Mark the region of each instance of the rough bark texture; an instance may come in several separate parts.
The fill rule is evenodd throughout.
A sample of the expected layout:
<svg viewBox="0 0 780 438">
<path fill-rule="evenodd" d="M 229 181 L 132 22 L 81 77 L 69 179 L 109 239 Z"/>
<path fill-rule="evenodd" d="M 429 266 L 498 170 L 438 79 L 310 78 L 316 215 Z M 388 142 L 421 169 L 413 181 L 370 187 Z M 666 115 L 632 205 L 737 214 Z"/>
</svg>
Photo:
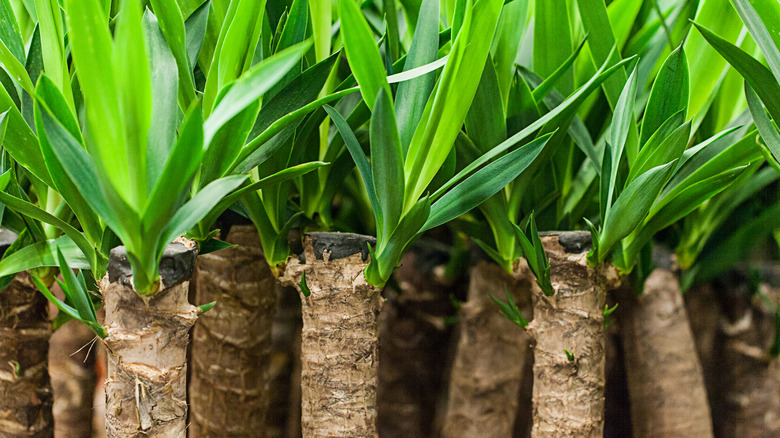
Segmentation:
<svg viewBox="0 0 780 438">
<path fill-rule="evenodd" d="M 0 436 L 9 438 L 24 437 L 33 437 L 37 438 L 52 437 L 54 429 L 52 411 L 53 398 L 47 369 L 49 341 L 51 334 L 51 327 L 47 317 L 47 301 L 32 283 L 28 274 L 24 272 L 17 275 L 6 288 L 0 291 Z"/>
<path fill-rule="evenodd" d="M 193 257 L 178 258 L 175 254 L 161 263 L 162 284 L 159 291 L 151 296 L 141 298 L 132 287 L 131 278 L 123 274 L 128 266 L 109 266 L 109 274 L 100 281 L 100 288 L 104 302 L 107 336 L 104 340 L 108 350 L 108 374 L 105 386 L 106 396 L 106 428 L 108 437 L 137 438 L 147 437 L 176 438 L 185 436 L 187 412 L 186 393 L 186 352 L 190 330 L 197 319 L 198 309 L 187 302 L 189 279 L 192 273 L 195 248 L 183 252 L 192 251 Z M 172 284 L 166 282 L 166 270 L 181 275 L 167 276 L 179 280 Z M 111 264 L 118 264 L 116 247 L 112 252 Z M 182 267 L 183 261 L 190 261 L 189 269 Z M 184 246 L 181 242 L 168 247 Z"/>
<path fill-rule="evenodd" d="M 57 329 L 51 337 L 49 356 L 49 368 L 54 396 L 55 437 L 69 438 L 74 437 L 90 437 L 92 433 L 93 404 L 97 379 L 95 358 L 97 353 L 96 336 L 88 327 L 77 321 L 70 321 Z"/>
<path fill-rule="evenodd" d="M 337 437 L 377 437 L 376 420 L 377 352 L 378 341 L 377 318 L 382 302 L 381 291 L 366 282 L 363 273 L 366 263 L 361 252 L 367 241 L 360 235 L 361 244 L 356 244 L 351 252 L 338 247 L 341 237 L 338 233 L 317 233 L 318 236 L 307 235 L 304 244 L 304 253 L 301 258 L 291 258 L 281 279 L 283 284 L 299 286 L 303 272 L 312 295 L 302 298 L 303 327 L 301 360 L 302 364 L 301 384 L 302 388 L 302 432 L 304 438 Z M 321 234 L 330 242 L 321 253 L 315 254 L 315 248 L 323 248 L 317 241 Z M 337 254 L 343 258 L 332 259 Z M 350 238 L 356 235 L 343 235 Z"/>
<path fill-rule="evenodd" d="M 755 438 L 780 436 L 780 360 L 768 355 L 775 336 L 775 315 L 766 307 L 766 303 L 757 295 L 752 295 L 744 281 L 739 285 L 718 291 L 723 309 L 723 316 L 720 322 L 718 353 L 721 370 L 721 392 L 722 416 L 718 418 L 718 436 L 726 438 Z M 780 297 L 778 291 L 762 283 L 759 290 L 776 303 Z"/>
<path fill-rule="evenodd" d="M 459 295 L 460 284 L 447 281 L 444 275 L 444 265 L 450 258 L 449 247 L 444 251 L 432 244 L 427 244 L 413 247 L 402 257 L 401 266 L 393 275 L 394 281 L 383 291 L 387 298 L 379 317 L 379 377 L 377 393 L 378 417 L 377 421 L 379 434 L 382 438 L 428 438 L 434 435 L 434 421 L 436 405 L 446 368 L 452 325 L 445 325 L 445 318 L 453 313 L 454 309 L 449 298 L 449 294 Z"/>
<path fill-rule="evenodd" d="M 530 335 L 501 314 L 490 296 L 505 299 L 505 290 L 509 290 L 515 302 L 528 320 L 532 318 L 529 275 L 523 275 L 516 269 L 517 275 L 511 276 L 495 263 L 482 261 L 472 268 L 467 302 L 462 305 L 456 330 L 457 343 L 449 383 L 448 399 L 441 436 L 447 438 L 483 436 L 500 437 L 510 437 L 513 433 L 518 406 L 520 388 L 526 363 L 530 358 Z"/>
<path fill-rule="evenodd" d="M 644 293 L 637 295 L 627 289 L 620 294 L 618 314 L 620 318 L 620 323 L 631 402 L 631 415 L 635 438 L 668 437 L 712 437 L 711 415 L 701 366 L 696 351 L 696 347 L 677 279 L 669 269 L 659 268 L 653 271 L 645 282 Z"/>
<path fill-rule="evenodd" d="M 233 225 L 225 241 L 239 246 L 199 256 L 196 267 L 198 277 L 196 303 L 208 303 L 216 301 L 215 307 L 201 316 L 193 334 L 192 357 L 192 379 L 190 385 L 191 437 L 265 437 L 267 415 L 271 398 L 269 394 L 269 370 L 272 343 L 271 332 L 276 300 L 276 280 L 265 261 L 257 231 L 253 225 Z"/>
<path fill-rule="evenodd" d="M 614 268 L 606 266 L 595 270 L 590 268 L 585 260 L 586 252 L 573 246 L 567 246 L 571 253 L 563 246 L 567 242 L 554 235 L 541 237 L 551 265 L 551 279 L 555 294 L 547 298 L 535 284 L 532 290 L 533 296 L 534 319 L 528 327 L 535 339 L 533 405 L 534 423 L 532 433 L 533 438 L 552 437 L 602 437 L 604 424 L 605 346 L 602 314 L 606 300 L 606 290 L 617 284 L 618 278 Z M 569 361 L 566 351 L 573 355 L 573 359 Z"/>
</svg>

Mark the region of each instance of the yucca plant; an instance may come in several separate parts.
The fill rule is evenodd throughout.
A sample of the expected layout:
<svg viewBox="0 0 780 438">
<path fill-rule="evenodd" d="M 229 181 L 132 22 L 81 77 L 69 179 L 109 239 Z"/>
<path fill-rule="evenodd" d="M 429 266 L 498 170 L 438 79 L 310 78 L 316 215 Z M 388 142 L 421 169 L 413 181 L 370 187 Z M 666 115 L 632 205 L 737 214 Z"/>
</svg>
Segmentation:
<svg viewBox="0 0 780 438">
<path fill-rule="evenodd" d="M 745 434 L 771 434 L 777 432 L 777 427 L 763 420 L 765 413 L 776 409 L 776 403 L 750 388 L 762 387 L 769 377 L 765 371 L 775 365 L 780 351 L 777 332 L 780 319 L 777 304 L 760 289 L 752 296 L 724 291 L 720 294 L 726 315 L 722 326 L 726 345 L 724 366 L 735 366 L 728 376 L 725 393 L 723 422 L 719 423 L 724 434 L 730 436 Z M 780 39 L 776 31 L 780 13 L 780 5 L 772 1 L 754 2 L 734 0 L 733 5 L 764 58 L 766 66 L 744 50 L 701 24 L 695 25 L 706 41 L 744 78 L 744 92 L 747 105 L 761 139 L 754 137 L 769 163 L 778 171 L 777 159 L 780 155 L 780 133 L 776 125 L 780 112 L 777 102 L 780 95 Z M 684 260 L 692 269 L 687 274 L 687 285 L 711 278 L 734 262 L 746 256 L 750 248 L 763 240 L 773 231 L 777 229 L 775 205 L 774 204 L 725 233 L 726 237 L 696 259 L 703 247 L 681 246 L 680 251 L 687 256 Z M 759 174 L 742 184 L 743 191 L 723 195 L 723 203 L 726 211 L 732 210 L 746 199 L 746 194 L 754 193 L 777 175 L 767 176 L 768 168 L 763 175 Z M 767 334 L 766 325 L 761 323 L 760 311 L 749 303 L 754 298 L 762 299 L 775 318 L 775 339 L 772 345 L 764 338 Z M 724 222 L 725 216 L 707 215 L 714 219 L 712 226 Z M 750 354 L 741 346 L 752 345 L 756 354 Z M 750 401 L 746 403 L 732 403 L 737 399 Z"/>
<path fill-rule="evenodd" d="M 67 4 L 73 61 L 80 80 L 86 123 L 82 134 L 67 96 L 45 76 L 34 93 L 41 105 L 37 117 L 45 160 L 26 159 L 37 149 L 25 150 L 22 143 L 5 142 L 7 149 L 60 190 L 75 213 L 99 214 L 125 245 L 126 252 L 116 252 L 112 275 L 101 280 L 101 288 L 107 309 L 107 342 L 110 346 L 107 428 L 111 436 L 128 436 L 139 431 L 175 435 L 184 430 L 185 356 L 188 332 L 201 310 L 187 304 L 187 277 L 196 252 L 192 244 L 179 245 L 178 254 L 169 254 L 174 267 L 161 278 L 158 267 L 167 244 L 219 207 L 219 200 L 245 182 L 244 175 L 227 176 L 223 163 L 205 160 L 221 147 L 230 121 L 255 101 L 297 62 L 309 46 L 299 45 L 261 63 L 239 78 L 224 79 L 227 87 L 205 121 L 195 95 L 190 58 L 197 55 L 197 46 L 191 55 L 185 43 L 185 23 L 175 2 L 154 2 L 160 21 L 148 10 L 142 19 L 139 7 L 131 2 L 121 3 L 113 39 L 108 26 L 108 13 L 99 2 L 72 2 Z M 144 381 L 139 384 L 132 354 L 143 342 L 156 342 L 143 335 L 150 325 L 168 329 L 153 329 L 168 340 L 164 349 L 148 345 L 153 354 L 146 353 Z M 92 266 L 97 272 L 99 251 L 82 236 L 69 232 Z M 167 405 L 173 415 L 160 415 L 150 407 Z M 175 98 L 177 93 L 185 115 L 177 133 L 180 111 Z M 201 175 L 198 186 L 190 186 L 197 170 Z M 140 386 L 143 396 L 126 406 L 131 400 Z M 166 393 L 155 389 L 159 385 L 173 388 Z M 166 314 L 150 312 L 156 305 Z M 159 80 L 152 82 L 152 72 L 159 74 Z M 93 236 L 83 220 L 85 234 Z M 82 317 L 87 309 L 76 309 Z M 163 318 L 157 324 L 151 316 Z"/>
</svg>

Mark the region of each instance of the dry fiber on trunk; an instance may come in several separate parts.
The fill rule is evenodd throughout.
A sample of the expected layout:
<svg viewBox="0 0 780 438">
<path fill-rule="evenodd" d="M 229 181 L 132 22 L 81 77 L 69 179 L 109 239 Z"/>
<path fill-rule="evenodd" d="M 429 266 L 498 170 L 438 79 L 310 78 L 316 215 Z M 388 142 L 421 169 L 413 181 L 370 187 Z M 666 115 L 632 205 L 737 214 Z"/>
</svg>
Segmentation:
<svg viewBox="0 0 780 438">
<path fill-rule="evenodd" d="M 530 334 L 504 317 L 490 297 L 504 298 L 507 289 L 525 317 L 531 320 L 530 273 L 527 268 L 516 267 L 514 275 L 510 275 L 495 263 L 483 261 L 472 267 L 467 301 L 462 306 L 455 334 L 457 341 L 450 377 L 448 397 L 441 435 L 446 438 L 485 436 L 498 437 L 511 437 L 515 426 L 515 418 L 518 411 L 519 393 L 527 362 L 532 360 L 529 348 L 531 339 Z M 520 271 L 528 271 L 527 275 Z"/>
<path fill-rule="evenodd" d="M 758 295 L 751 294 L 744 280 L 740 285 L 732 286 L 719 292 L 723 314 L 719 329 L 718 356 L 721 370 L 722 388 L 720 392 L 721 416 L 717 418 L 718 436 L 725 438 L 756 438 L 780 436 L 780 360 L 768 354 L 775 336 L 775 315 Z M 762 282 L 759 292 L 769 297 L 772 302 L 777 303 L 780 293 Z"/>
<path fill-rule="evenodd" d="M 443 265 L 450 260 L 450 247 L 442 247 L 432 242 L 419 241 L 403 255 L 399 268 L 393 275 L 394 281 L 383 290 L 386 299 L 379 317 L 379 358 L 377 400 L 378 416 L 377 421 L 379 435 L 383 438 L 428 438 L 434 435 L 434 418 L 436 414 L 436 407 L 447 363 L 452 326 L 445 324 L 445 318 L 454 312 L 449 295 L 459 296 L 462 288 L 465 296 L 465 281 L 457 282 L 445 278 Z"/>
<path fill-rule="evenodd" d="M 533 438 L 562 437 L 602 438 L 604 422 L 605 344 L 602 313 L 606 302 L 606 291 L 618 283 L 617 271 L 609 265 L 594 269 L 588 267 L 582 242 L 590 241 L 589 233 L 563 232 L 557 235 L 548 235 L 541 238 L 551 266 L 551 278 L 554 294 L 548 298 L 534 283 L 533 298 L 534 319 L 528 327 L 535 340 L 534 359 L 533 415 L 534 419 L 532 434 Z"/>
<path fill-rule="evenodd" d="M 54 396 L 53 412 L 55 421 L 55 436 L 64 438 L 77 437 L 92 437 L 93 408 L 97 378 L 96 367 L 96 335 L 85 325 L 77 321 L 70 321 L 57 329 L 51 337 L 49 355 L 49 368 Z"/>
<path fill-rule="evenodd" d="M 311 233 L 306 236 L 302 258 L 291 258 L 281 279 L 283 284 L 299 286 L 304 272 L 307 286 L 311 293 L 308 297 L 302 296 L 303 320 L 301 361 L 302 365 L 301 383 L 302 389 L 302 432 L 304 438 L 337 437 L 376 437 L 377 346 L 378 342 L 377 316 L 382 304 L 381 291 L 366 282 L 363 271 L 366 265 L 368 237 L 350 234 L 332 233 Z"/>
<path fill-rule="evenodd" d="M 28 273 L 22 272 L 15 277 L 6 288 L 0 291 L 0 436 L 7 438 L 27 437 L 36 438 L 52 437 L 54 429 L 52 411 L 53 398 L 49 378 L 47 363 L 51 327 L 47 317 L 47 301 L 32 283 Z"/>
<path fill-rule="evenodd" d="M 179 438 L 185 436 L 187 412 L 186 395 L 186 352 L 190 330 L 197 319 L 198 309 L 187 301 L 189 284 L 197 251 L 193 246 L 178 242 L 168 246 L 161 264 L 161 285 L 159 291 L 148 297 L 141 298 L 132 287 L 131 273 L 123 247 L 114 248 L 111 252 L 108 275 L 100 281 L 106 315 L 105 322 L 108 335 L 105 340 L 108 352 L 108 374 L 105 386 L 106 398 L 106 429 L 108 438 L 144 438 L 152 436 L 158 438 Z"/>
<path fill-rule="evenodd" d="M 677 279 L 669 269 L 659 268 L 654 270 L 646 280 L 643 293 L 637 295 L 627 288 L 619 293 L 619 314 L 631 405 L 631 416 L 635 438 L 668 437 L 672 436 L 712 438 L 711 417 L 702 370 Z"/>
<path fill-rule="evenodd" d="M 196 265 L 197 285 L 196 302 L 200 304 L 216 301 L 216 306 L 201 316 L 193 334 L 192 357 L 192 379 L 190 385 L 191 426 L 190 437 L 264 437 L 270 400 L 268 374 L 272 344 L 271 332 L 276 300 L 276 280 L 265 261 L 257 231 L 253 225 L 233 225 L 225 241 L 239 246 L 199 256 Z"/>
</svg>

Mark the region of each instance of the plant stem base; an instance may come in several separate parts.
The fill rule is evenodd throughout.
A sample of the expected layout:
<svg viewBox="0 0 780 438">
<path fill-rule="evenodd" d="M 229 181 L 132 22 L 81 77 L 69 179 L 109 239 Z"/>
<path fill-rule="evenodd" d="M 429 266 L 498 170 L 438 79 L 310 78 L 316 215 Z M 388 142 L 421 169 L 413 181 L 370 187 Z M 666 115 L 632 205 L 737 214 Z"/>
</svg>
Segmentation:
<svg viewBox="0 0 780 438">
<path fill-rule="evenodd" d="M 366 438 L 377 437 L 376 418 L 377 358 L 378 334 L 377 317 L 382 304 L 381 291 L 367 283 L 363 274 L 366 264 L 360 252 L 334 259 L 329 258 L 334 252 L 327 249 L 317 257 L 314 251 L 313 239 L 308 235 L 304 242 L 304 253 L 301 259 L 291 258 L 281 279 L 282 284 L 299 286 L 304 270 L 307 285 L 311 292 L 309 297 L 302 296 L 302 308 L 303 320 L 301 361 L 302 365 L 301 383 L 302 389 L 302 430 L 304 438 L 340 437 L 345 438 L 357 437 Z"/>
</svg>

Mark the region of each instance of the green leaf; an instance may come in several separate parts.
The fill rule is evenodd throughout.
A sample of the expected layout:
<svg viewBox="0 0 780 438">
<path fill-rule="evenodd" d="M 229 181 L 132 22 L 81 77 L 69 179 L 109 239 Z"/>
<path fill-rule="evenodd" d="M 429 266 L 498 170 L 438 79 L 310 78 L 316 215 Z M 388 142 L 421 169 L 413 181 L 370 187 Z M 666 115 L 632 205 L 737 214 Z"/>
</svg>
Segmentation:
<svg viewBox="0 0 780 438">
<path fill-rule="evenodd" d="M 198 256 L 202 255 L 223 250 L 239 246 L 237 245 L 231 244 L 218 239 L 211 238 L 199 243 L 199 247 Z"/>
<path fill-rule="evenodd" d="M 202 221 L 210 226 L 217 220 L 219 215 L 226 210 L 248 192 L 261 190 L 304 175 L 328 164 L 323 162 L 310 162 L 289 167 L 238 189 L 226 196 L 214 206 L 207 216 Z"/>
<path fill-rule="evenodd" d="M 195 87 L 191 64 L 191 56 L 188 45 L 185 23 L 176 0 L 150 0 L 159 21 L 159 27 L 166 41 L 171 54 L 175 60 L 178 73 L 178 81 L 180 93 L 182 97 L 182 108 L 189 108 L 192 101 L 196 99 Z M 201 17 L 202 22 L 207 20 Z"/>
<path fill-rule="evenodd" d="M 67 264 L 66 260 L 62 253 L 58 250 L 57 255 L 60 268 L 60 272 L 67 287 L 63 290 L 68 292 L 67 297 L 74 305 L 82 319 L 97 322 L 94 306 L 88 295 L 86 288 L 82 288 L 81 284 L 74 274 L 72 270 Z"/>
<path fill-rule="evenodd" d="M 637 80 L 637 68 L 635 66 L 617 102 L 606 140 L 610 154 L 608 183 L 604 206 L 602 211 L 603 217 L 606 217 L 606 212 L 610 209 L 617 182 L 617 176 L 620 163 L 627 141 L 630 128 L 635 123 L 634 114 L 634 103 L 636 99 L 638 78 Z"/>
<path fill-rule="evenodd" d="M 374 41 L 373 35 L 358 6 L 354 1 L 338 1 L 342 35 L 349 64 L 358 83 L 365 101 L 371 111 L 373 110 L 374 98 L 383 87 L 390 96 L 391 91 L 388 85 L 383 61 Z"/>
<path fill-rule="evenodd" d="M 766 106 L 773 119 L 780 120 L 780 85 L 770 70 L 765 67 L 759 62 L 736 46 L 724 40 L 699 24 L 695 23 L 694 24 L 708 42 L 742 75 Z"/>
<path fill-rule="evenodd" d="M 144 235 L 154 236 L 162 229 L 175 213 L 176 209 L 185 198 L 191 186 L 193 177 L 201 162 L 203 155 L 203 121 L 200 107 L 194 106 L 185 117 L 180 129 L 180 135 L 173 150 L 168 157 L 158 181 L 152 190 L 143 211 L 142 218 L 142 227 Z"/>
<path fill-rule="evenodd" d="M 435 73 L 432 72 L 411 80 L 402 82 L 398 86 L 395 105 L 401 142 L 405 156 L 407 152 L 415 130 L 422 117 L 424 109 L 435 83 Z M 410 70 L 436 60 L 439 40 L 438 34 L 439 16 L 439 0 L 424 0 L 421 5 L 413 38 L 404 66 L 404 70 Z"/>
<path fill-rule="evenodd" d="M 366 281 L 374 286 L 383 287 L 386 283 L 397 266 L 406 247 L 417 235 L 421 233 L 431 211 L 430 199 L 426 196 L 418 201 L 403 217 L 398 226 L 387 239 L 387 243 L 380 253 L 376 253 L 369 247 L 371 261 L 364 271 Z"/>
<path fill-rule="evenodd" d="M 537 131 L 548 123 L 553 125 L 572 115 L 576 109 L 589 94 L 601 85 L 606 78 L 623 67 L 625 63 L 630 62 L 633 58 L 629 58 L 609 68 L 603 67 L 585 84 L 560 105 L 509 138 L 466 166 L 444 185 L 433 194 L 431 198 L 436 199 L 453 185 L 484 164 L 498 156 L 516 144 Z"/>
<path fill-rule="evenodd" d="M 131 181 L 127 141 L 123 113 L 120 102 L 123 93 L 132 91 L 121 86 L 114 71 L 112 39 L 103 9 L 98 0 L 67 0 L 67 6 L 72 54 L 84 99 L 91 104 L 85 107 L 87 122 L 91 132 L 97 133 L 88 144 L 94 158 L 95 168 L 101 179 L 109 183 L 120 198 L 130 205 L 134 205 L 140 194 L 133 191 L 134 181 Z M 145 167 L 141 171 L 145 172 Z"/>
<path fill-rule="evenodd" d="M 177 100 L 179 85 L 176 60 L 170 50 L 156 18 L 148 9 L 144 14 L 142 22 L 147 51 L 149 58 L 152 93 L 152 115 L 147 148 L 147 186 L 150 193 L 157 182 L 176 139 L 176 131 L 179 115 Z"/>
<path fill-rule="evenodd" d="M 508 290 L 505 291 L 507 303 L 505 303 L 496 298 L 491 295 L 490 297 L 492 301 L 498 305 L 502 314 L 512 322 L 519 326 L 524 328 L 527 327 L 528 323 L 523 316 L 519 309 L 514 302 L 511 295 Z"/>
<path fill-rule="evenodd" d="M 605 219 L 598 241 L 598 259 L 599 263 L 604 260 L 615 243 L 627 236 L 639 225 L 647 214 L 670 175 L 674 169 L 676 162 L 672 162 L 653 168 L 638 176 L 634 181 L 630 183 L 618 197 L 610 213 Z"/>
<path fill-rule="evenodd" d="M 42 152 L 56 189 L 70 207 L 76 216 L 89 241 L 97 242 L 103 231 L 97 214 L 91 208 L 69 176 L 56 156 L 49 142 L 42 120 L 40 109 L 36 102 L 35 111 L 35 119 L 39 140 L 40 147 Z M 37 87 L 37 95 L 51 110 L 57 114 L 57 118 L 64 121 L 69 126 L 68 131 L 80 136 L 77 123 L 70 112 L 64 97 L 60 94 L 55 85 L 46 76 L 42 76 Z"/>
<path fill-rule="evenodd" d="M 661 138 L 655 136 L 651 137 L 651 141 L 643 147 L 630 171 L 626 181 L 629 183 L 634 180 L 637 176 L 652 168 L 668 163 L 681 157 L 688 143 L 691 132 L 691 122 L 690 121 L 679 126 L 670 134 L 658 142 L 652 140 Z M 670 120 L 675 118 L 673 115 Z M 677 123 L 676 119 L 673 123 Z"/>
<path fill-rule="evenodd" d="M 379 234 L 384 228 L 384 224 L 382 214 L 382 209 L 378 200 L 373 178 L 373 172 L 363 150 L 353 132 L 343 117 L 338 111 L 331 107 L 326 105 L 324 108 L 333 121 L 344 141 L 351 156 L 355 163 L 357 168 L 360 173 L 366 190 L 369 197 L 370 204 L 376 220 L 378 235 L 378 240 L 382 240 Z"/>
<path fill-rule="evenodd" d="M 176 212 L 160 233 L 156 246 L 156 253 L 161 254 L 167 244 L 178 236 L 183 234 L 204 218 L 208 214 L 212 207 L 229 193 L 234 190 L 242 184 L 247 177 L 244 175 L 236 175 L 222 178 L 211 183 L 206 186 Z"/>
<path fill-rule="evenodd" d="M 470 138 L 478 148 L 480 152 L 484 152 L 505 140 L 507 135 L 505 117 L 502 104 L 500 87 L 492 61 L 488 58 L 483 70 L 481 79 L 470 108 L 465 119 L 466 130 Z"/>
<path fill-rule="evenodd" d="M 689 92 L 689 75 L 686 55 L 682 46 L 671 53 L 664 63 L 655 80 L 645 112 L 642 123 L 641 138 L 640 144 L 644 145 L 653 133 L 671 116 L 687 107 Z"/>
<path fill-rule="evenodd" d="M 453 45 L 450 57 L 441 75 L 430 110 L 422 119 L 416 130 L 409 148 L 404 167 L 406 182 L 404 208 L 407 212 L 425 191 L 429 184 L 449 155 L 455 140 L 466 116 L 480 80 L 482 71 L 472 66 L 484 66 L 488 56 L 493 33 L 496 27 L 503 2 L 499 0 L 485 0 L 477 2 L 471 9 L 469 0 L 463 24 Z"/>
<path fill-rule="evenodd" d="M 46 111 L 42 109 L 40 118 L 48 141 L 53 151 L 65 171 L 91 208 L 96 213 L 111 227 L 124 242 L 130 242 L 130 234 L 134 223 L 137 224 L 138 216 L 116 193 L 110 185 L 101 184 L 97 174 L 93 160 L 78 141 L 59 123 Z"/>
<path fill-rule="evenodd" d="M 686 38 L 684 45 L 685 53 L 696 54 L 689 59 L 690 76 L 692 80 L 688 106 L 688 112 L 694 119 L 694 130 L 696 130 L 706 114 L 716 94 L 720 89 L 721 77 L 727 64 L 714 48 L 708 44 L 701 34 L 697 32 L 690 32 Z M 735 11 L 728 0 L 708 0 L 701 3 L 695 18 L 696 22 L 710 28 L 730 41 L 735 41 L 739 35 L 743 25 Z"/>
<path fill-rule="evenodd" d="M 207 76 L 207 80 L 202 101 L 205 115 L 209 118 L 214 107 L 215 100 L 221 89 L 232 82 L 248 69 L 253 58 L 260 34 L 260 30 L 263 19 L 266 2 L 265 0 L 238 0 L 230 2 L 221 29 L 214 52 L 214 58 L 211 63 Z"/>
<path fill-rule="evenodd" d="M 293 67 L 298 63 L 305 52 L 309 49 L 311 42 L 307 41 L 287 49 L 265 60 L 248 71 L 237 80 L 216 106 L 204 125 L 205 145 L 209 144 L 217 131 L 226 123 L 250 104 L 254 102 L 284 76 Z"/>
<path fill-rule="evenodd" d="M 34 243 L 23 247 L 11 254 L 6 255 L 0 262 L 0 277 L 15 274 L 22 271 L 34 269 L 42 267 L 53 267 L 58 265 L 57 251 L 61 252 L 71 267 L 79 269 L 89 269 L 90 265 L 83 251 L 73 241 L 69 236 L 63 235 L 58 238 Z"/>
<path fill-rule="evenodd" d="M 198 315 L 201 315 L 212 309 L 217 303 L 218 302 L 214 301 L 213 302 L 198 306 L 197 305 L 198 311 Z"/>
<path fill-rule="evenodd" d="M 768 117 L 757 95 L 746 81 L 745 86 L 745 94 L 749 110 L 752 116 L 756 126 L 763 139 L 775 160 L 780 160 L 780 133 Z"/>
<path fill-rule="evenodd" d="M 306 282 L 305 274 L 305 270 L 303 271 L 302 272 L 301 279 L 299 285 L 299 286 L 304 297 L 308 297 L 311 295 L 311 291 L 308 286 Z"/>
<path fill-rule="evenodd" d="M 97 270 L 97 261 L 94 247 L 90 243 L 80 232 L 67 223 L 42 209 L 28 202 L 0 191 L 0 202 L 19 213 L 32 218 L 52 225 L 63 232 L 71 238 L 79 248 L 83 251 L 89 262 L 91 269 Z"/>
<path fill-rule="evenodd" d="M 546 77 L 542 83 L 534 89 L 533 96 L 536 101 L 540 101 L 551 91 L 558 85 L 558 81 L 569 72 L 585 44 L 587 40 L 587 35 L 569 56 L 563 62 L 560 66 Z"/>
<path fill-rule="evenodd" d="M 8 123 L 3 144 L 3 148 L 7 151 L 16 162 L 26 168 L 34 175 L 50 187 L 53 183 L 46 166 L 35 136 L 30 127 L 23 117 L 12 98 L 4 87 L 0 86 L 0 113 L 7 112 Z"/>
<path fill-rule="evenodd" d="M 399 223 L 403 207 L 403 191 L 404 185 L 403 162 L 403 154 L 391 98 L 385 89 L 380 89 L 375 102 L 370 125 L 370 142 L 372 178 L 374 182 L 377 200 L 382 213 L 384 231 L 380 234 L 388 237 Z"/>
<path fill-rule="evenodd" d="M 777 49 L 780 44 L 780 36 L 775 35 L 780 31 L 780 5 L 776 2 L 766 1 L 762 2 L 754 0 L 733 0 L 734 6 L 745 24 L 756 43 L 763 53 L 769 67 L 778 82 L 780 82 L 780 51 Z"/>
<path fill-rule="evenodd" d="M 0 41 L 0 62 L 2 65 L 8 72 L 22 87 L 25 91 L 31 95 L 34 95 L 34 86 L 24 66 L 5 45 L 1 39 Z"/>
<path fill-rule="evenodd" d="M 3 23 L 0 27 L 0 40 L 20 63 L 25 63 L 24 46 L 19 28 L 19 26 L 12 7 L 9 0 L 0 0 L 0 23 Z"/>
<path fill-rule="evenodd" d="M 465 213 L 483 202 L 488 198 L 496 193 L 520 175 L 539 155 L 546 145 L 552 134 L 542 136 L 485 166 L 458 184 L 445 194 L 432 205 L 429 217 L 423 227 L 423 231 L 430 229 L 445 223 Z"/>
<path fill-rule="evenodd" d="M 207 0 L 200 5 L 196 10 L 191 13 L 185 21 L 185 40 L 190 67 L 195 67 L 204 40 L 207 28 L 210 11 L 211 1 Z"/>
<path fill-rule="evenodd" d="M 570 3 L 563 1 L 543 1 L 535 3 L 533 51 L 533 67 L 535 72 L 543 77 L 548 77 L 565 62 L 574 49 L 571 34 L 571 29 L 569 13 Z M 568 69 L 561 75 L 556 87 L 565 94 L 569 94 L 574 88 L 574 72 Z"/>
</svg>

